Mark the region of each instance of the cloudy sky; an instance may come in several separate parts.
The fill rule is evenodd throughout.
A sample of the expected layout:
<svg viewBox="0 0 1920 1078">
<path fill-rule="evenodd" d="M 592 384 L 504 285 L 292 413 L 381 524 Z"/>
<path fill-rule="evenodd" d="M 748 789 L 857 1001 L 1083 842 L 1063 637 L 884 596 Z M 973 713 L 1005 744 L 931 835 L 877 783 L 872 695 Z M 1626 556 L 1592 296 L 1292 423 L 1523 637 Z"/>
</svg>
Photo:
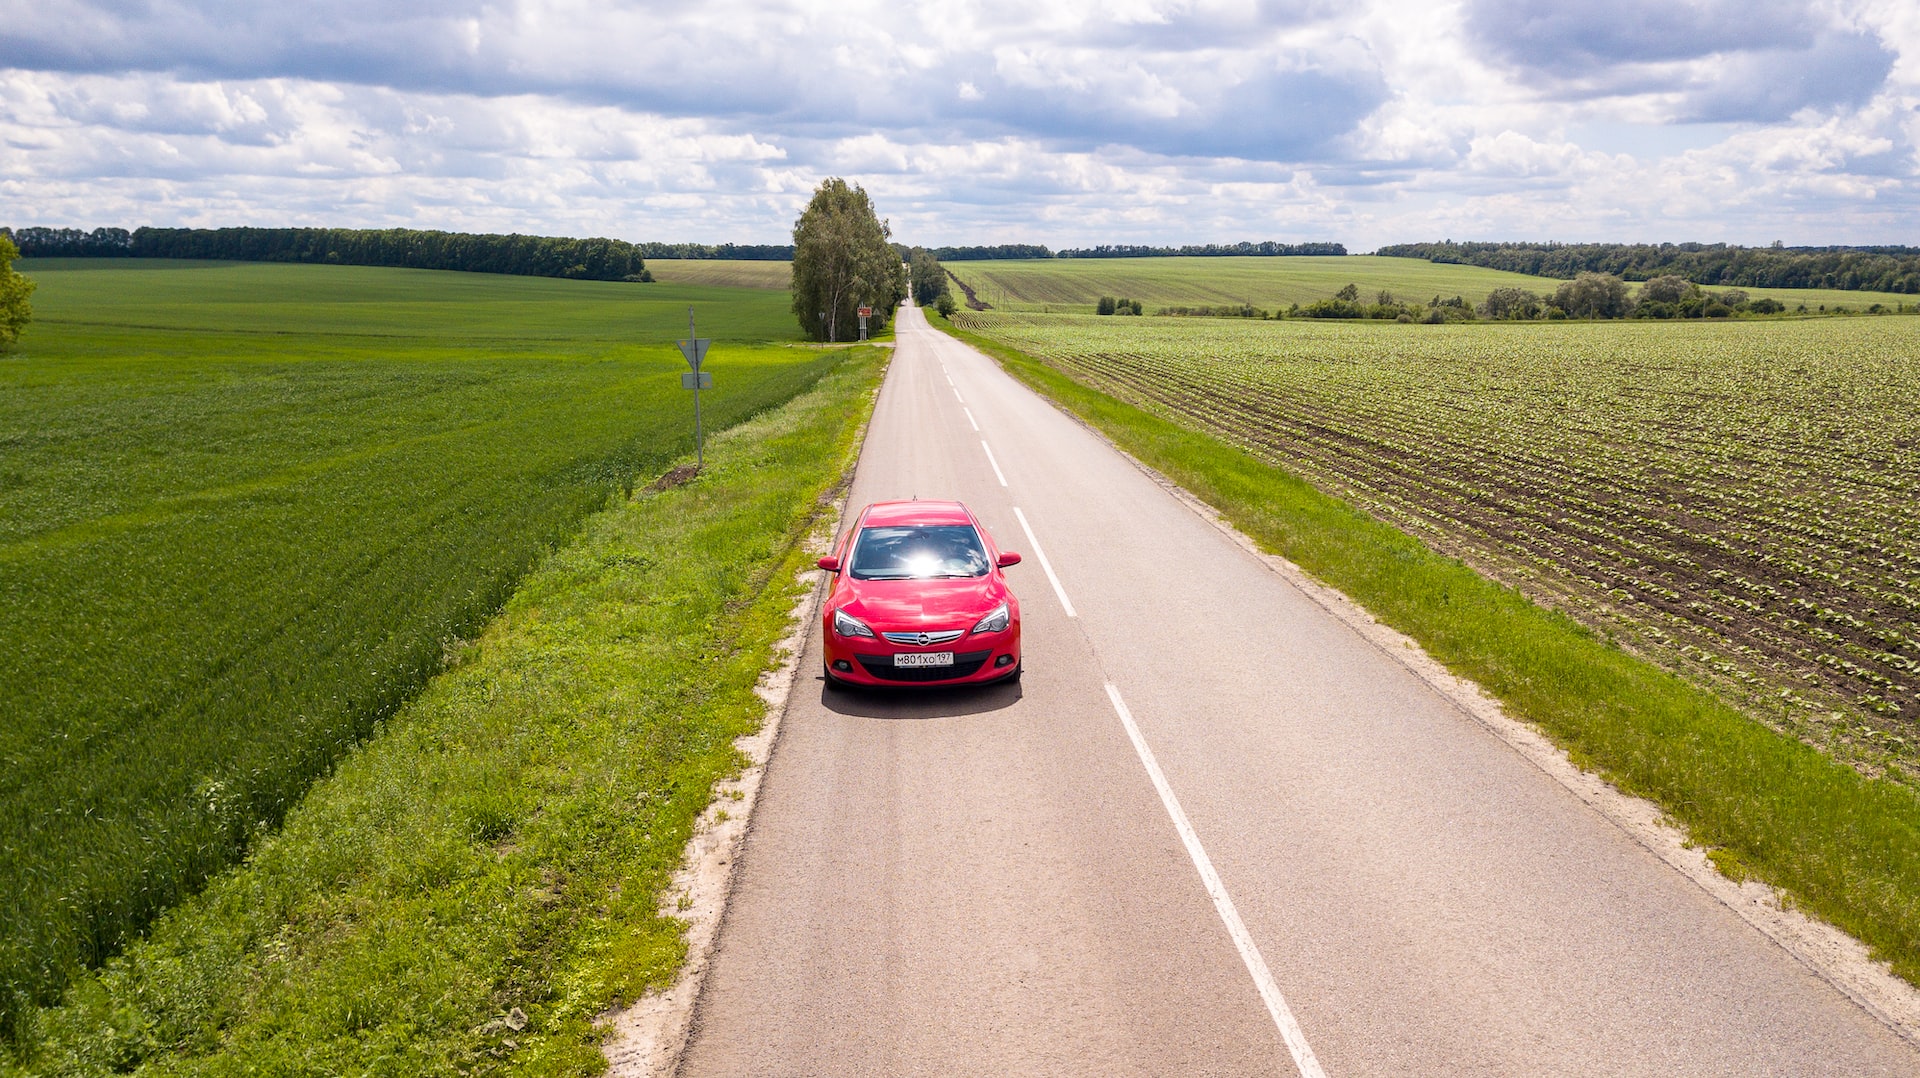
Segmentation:
<svg viewBox="0 0 1920 1078">
<path fill-rule="evenodd" d="M 399 226 L 710 242 L 786 242 L 797 211 L 820 178 L 838 174 L 866 186 L 904 243 L 1336 241 L 1360 252 L 1385 243 L 1444 238 L 1920 244 L 1920 4 L 1910 0 L 1684 0 L 1388 2 L 1348 0 L 940 0 L 926 3 L 780 0 L 0 0 L 0 222 L 16 226 L 273 225 Z"/>
</svg>

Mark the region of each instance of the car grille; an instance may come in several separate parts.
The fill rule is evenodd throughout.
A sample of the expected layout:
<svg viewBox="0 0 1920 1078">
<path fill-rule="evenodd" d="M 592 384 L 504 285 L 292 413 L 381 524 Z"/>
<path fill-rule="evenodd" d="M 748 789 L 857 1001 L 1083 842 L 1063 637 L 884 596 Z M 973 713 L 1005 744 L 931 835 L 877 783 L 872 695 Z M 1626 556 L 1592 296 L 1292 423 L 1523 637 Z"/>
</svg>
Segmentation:
<svg viewBox="0 0 1920 1078">
<path fill-rule="evenodd" d="M 944 630 L 940 631 L 882 632 L 883 637 L 893 643 L 902 645 L 922 647 L 949 643 L 963 636 L 966 630 Z"/>
<path fill-rule="evenodd" d="M 892 665 L 892 655 L 872 656 L 858 656 L 858 660 L 869 675 L 886 680 L 902 682 L 944 681 L 967 677 L 977 672 L 992 654 L 990 650 L 955 654 L 955 664 L 945 667 L 918 667 L 900 668 Z"/>
</svg>

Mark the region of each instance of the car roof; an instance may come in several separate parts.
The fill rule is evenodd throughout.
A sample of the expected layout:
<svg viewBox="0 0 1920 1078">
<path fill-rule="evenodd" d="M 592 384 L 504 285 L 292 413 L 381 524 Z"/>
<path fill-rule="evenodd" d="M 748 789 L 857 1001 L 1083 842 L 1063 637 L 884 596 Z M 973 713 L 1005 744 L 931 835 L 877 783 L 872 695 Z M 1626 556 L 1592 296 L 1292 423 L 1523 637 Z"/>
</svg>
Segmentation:
<svg viewBox="0 0 1920 1078">
<path fill-rule="evenodd" d="M 972 516 L 961 502 L 953 501 L 912 500 L 878 502 L 868 506 L 862 524 L 869 526 L 893 526 L 915 524 L 972 524 Z"/>
</svg>

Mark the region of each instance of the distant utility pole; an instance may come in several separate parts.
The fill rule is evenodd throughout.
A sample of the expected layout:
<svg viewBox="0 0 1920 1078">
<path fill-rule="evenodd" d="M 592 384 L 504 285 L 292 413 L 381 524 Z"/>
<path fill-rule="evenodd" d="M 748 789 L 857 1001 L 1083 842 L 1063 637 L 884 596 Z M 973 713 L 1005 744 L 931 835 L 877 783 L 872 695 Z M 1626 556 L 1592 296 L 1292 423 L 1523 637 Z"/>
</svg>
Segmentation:
<svg viewBox="0 0 1920 1078">
<path fill-rule="evenodd" d="M 689 306 L 689 338 L 676 342 L 691 368 L 691 372 L 681 375 L 682 387 L 693 391 L 696 446 L 696 469 L 703 468 L 704 461 L 699 392 L 704 388 L 712 388 L 711 374 L 701 370 L 702 364 L 711 344 L 711 339 L 697 338 L 695 329 L 694 308 Z"/>
</svg>

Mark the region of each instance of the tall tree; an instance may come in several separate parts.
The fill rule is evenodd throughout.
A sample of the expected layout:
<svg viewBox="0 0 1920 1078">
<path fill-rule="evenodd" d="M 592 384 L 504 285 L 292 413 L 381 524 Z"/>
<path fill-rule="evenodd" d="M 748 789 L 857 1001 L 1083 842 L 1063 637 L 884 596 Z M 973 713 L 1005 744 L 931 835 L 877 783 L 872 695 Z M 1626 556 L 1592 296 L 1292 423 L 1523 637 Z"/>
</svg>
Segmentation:
<svg viewBox="0 0 1920 1078">
<path fill-rule="evenodd" d="M 1502 287 L 1491 290 L 1479 309 L 1484 316 L 1494 319 L 1533 319 L 1538 317 L 1542 309 L 1541 297 L 1532 291 L 1515 287 Z"/>
<path fill-rule="evenodd" d="M 1678 275 L 1663 275 L 1648 279 L 1641 289 L 1640 299 L 1645 302 L 1666 303 L 1673 304 L 1697 295 L 1700 291 L 1697 285 Z"/>
<path fill-rule="evenodd" d="M 876 217 L 870 199 L 863 189 L 837 177 L 824 180 L 795 224 L 792 276 L 793 310 L 806 335 L 826 342 L 857 338 L 857 307 L 872 306 L 871 330 L 878 332 L 906 293 L 906 275 L 898 254 L 889 242 L 890 226 Z"/>
<path fill-rule="evenodd" d="M 12 270 L 12 263 L 18 256 L 18 250 L 10 238 L 0 235 L 0 350 L 5 350 L 14 344 L 32 317 L 29 298 L 37 283 Z"/>
<path fill-rule="evenodd" d="M 1621 279 L 1610 274 L 1581 272 L 1571 281 L 1560 286 L 1555 293 L 1554 302 L 1571 316 L 1579 318 L 1616 318 L 1625 316 L 1629 309 L 1626 285 Z"/>
</svg>

